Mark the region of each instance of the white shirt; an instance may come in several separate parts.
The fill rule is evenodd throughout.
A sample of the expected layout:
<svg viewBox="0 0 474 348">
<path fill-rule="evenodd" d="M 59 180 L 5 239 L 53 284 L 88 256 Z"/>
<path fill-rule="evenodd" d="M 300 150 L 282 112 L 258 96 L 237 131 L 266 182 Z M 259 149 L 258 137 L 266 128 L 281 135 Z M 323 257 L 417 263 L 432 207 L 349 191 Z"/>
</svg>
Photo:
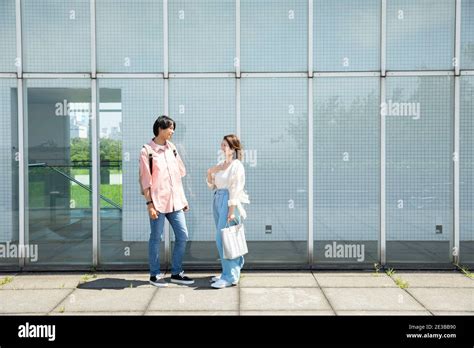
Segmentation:
<svg viewBox="0 0 474 348">
<path fill-rule="evenodd" d="M 214 177 L 214 183 L 207 182 L 208 187 L 211 189 L 229 189 L 229 195 L 228 206 L 237 206 L 240 214 L 245 220 L 246 216 L 246 213 L 241 203 L 250 203 L 248 197 L 248 196 L 244 190 L 245 182 L 245 170 L 241 160 L 235 159 L 227 168 L 216 173 Z M 219 165 L 225 163 L 222 160 Z"/>
</svg>

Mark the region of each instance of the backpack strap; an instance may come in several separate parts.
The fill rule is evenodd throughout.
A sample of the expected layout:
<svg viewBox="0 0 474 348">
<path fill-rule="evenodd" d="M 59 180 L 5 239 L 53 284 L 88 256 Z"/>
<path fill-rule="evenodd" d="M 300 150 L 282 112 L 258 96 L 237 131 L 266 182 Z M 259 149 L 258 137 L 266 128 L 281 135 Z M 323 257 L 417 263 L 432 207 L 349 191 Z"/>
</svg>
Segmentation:
<svg viewBox="0 0 474 348">
<path fill-rule="evenodd" d="M 144 148 L 146 149 L 148 155 L 149 161 L 149 166 L 150 174 L 152 174 L 152 170 L 153 166 L 152 167 L 153 155 L 153 151 L 150 145 L 146 144 L 144 144 L 143 147 Z"/>
<path fill-rule="evenodd" d="M 172 143 L 169 140 L 168 143 L 173 152 L 175 157 L 177 157 L 178 153 L 177 152 L 176 146 Z"/>
</svg>

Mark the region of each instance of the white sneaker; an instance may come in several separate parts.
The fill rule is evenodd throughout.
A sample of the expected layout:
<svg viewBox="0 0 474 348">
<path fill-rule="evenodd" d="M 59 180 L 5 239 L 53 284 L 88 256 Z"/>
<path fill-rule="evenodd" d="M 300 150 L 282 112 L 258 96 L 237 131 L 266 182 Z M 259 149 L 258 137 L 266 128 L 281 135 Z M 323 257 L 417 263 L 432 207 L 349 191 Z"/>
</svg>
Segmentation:
<svg viewBox="0 0 474 348">
<path fill-rule="evenodd" d="M 235 285 L 222 279 L 219 279 L 219 280 L 211 284 L 211 287 L 215 288 L 220 289 L 227 287 L 229 287 Z"/>
<path fill-rule="evenodd" d="M 220 280 L 221 275 L 217 276 L 212 277 L 211 282 L 210 280 L 211 283 L 216 282 L 219 280 Z"/>
<path fill-rule="evenodd" d="M 211 277 L 213 278 L 209 281 L 212 283 L 216 282 L 220 280 L 221 275 L 217 276 Z M 232 285 L 236 285 L 239 283 L 237 282 L 232 282 Z"/>
</svg>

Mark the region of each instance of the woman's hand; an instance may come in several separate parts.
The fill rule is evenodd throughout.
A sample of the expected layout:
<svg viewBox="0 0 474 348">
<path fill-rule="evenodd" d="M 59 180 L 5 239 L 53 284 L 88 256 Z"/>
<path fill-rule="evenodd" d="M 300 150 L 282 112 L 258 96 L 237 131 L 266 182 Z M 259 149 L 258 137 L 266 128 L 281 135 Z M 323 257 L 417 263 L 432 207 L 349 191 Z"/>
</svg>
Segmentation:
<svg viewBox="0 0 474 348">
<path fill-rule="evenodd" d="M 148 205 L 148 209 L 149 217 L 154 220 L 158 218 L 159 212 L 154 208 L 153 204 L 149 204 L 151 205 Z"/>
</svg>

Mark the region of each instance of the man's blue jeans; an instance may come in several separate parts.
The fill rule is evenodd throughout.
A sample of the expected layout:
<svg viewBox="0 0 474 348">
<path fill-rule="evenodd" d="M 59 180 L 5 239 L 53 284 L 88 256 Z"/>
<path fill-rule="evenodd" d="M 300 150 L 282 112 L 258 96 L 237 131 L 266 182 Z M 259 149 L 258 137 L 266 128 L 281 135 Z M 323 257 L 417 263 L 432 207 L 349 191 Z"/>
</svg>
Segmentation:
<svg viewBox="0 0 474 348">
<path fill-rule="evenodd" d="M 156 276 L 160 274 L 160 244 L 164 228 L 165 216 L 170 223 L 175 235 L 175 243 L 172 258 L 172 264 L 171 273 L 172 275 L 179 274 L 182 270 L 182 262 L 188 237 L 188 233 L 184 213 L 182 209 L 171 213 L 159 213 L 158 218 L 154 220 L 150 218 L 151 231 L 149 241 L 149 258 L 150 276 Z"/>
</svg>

